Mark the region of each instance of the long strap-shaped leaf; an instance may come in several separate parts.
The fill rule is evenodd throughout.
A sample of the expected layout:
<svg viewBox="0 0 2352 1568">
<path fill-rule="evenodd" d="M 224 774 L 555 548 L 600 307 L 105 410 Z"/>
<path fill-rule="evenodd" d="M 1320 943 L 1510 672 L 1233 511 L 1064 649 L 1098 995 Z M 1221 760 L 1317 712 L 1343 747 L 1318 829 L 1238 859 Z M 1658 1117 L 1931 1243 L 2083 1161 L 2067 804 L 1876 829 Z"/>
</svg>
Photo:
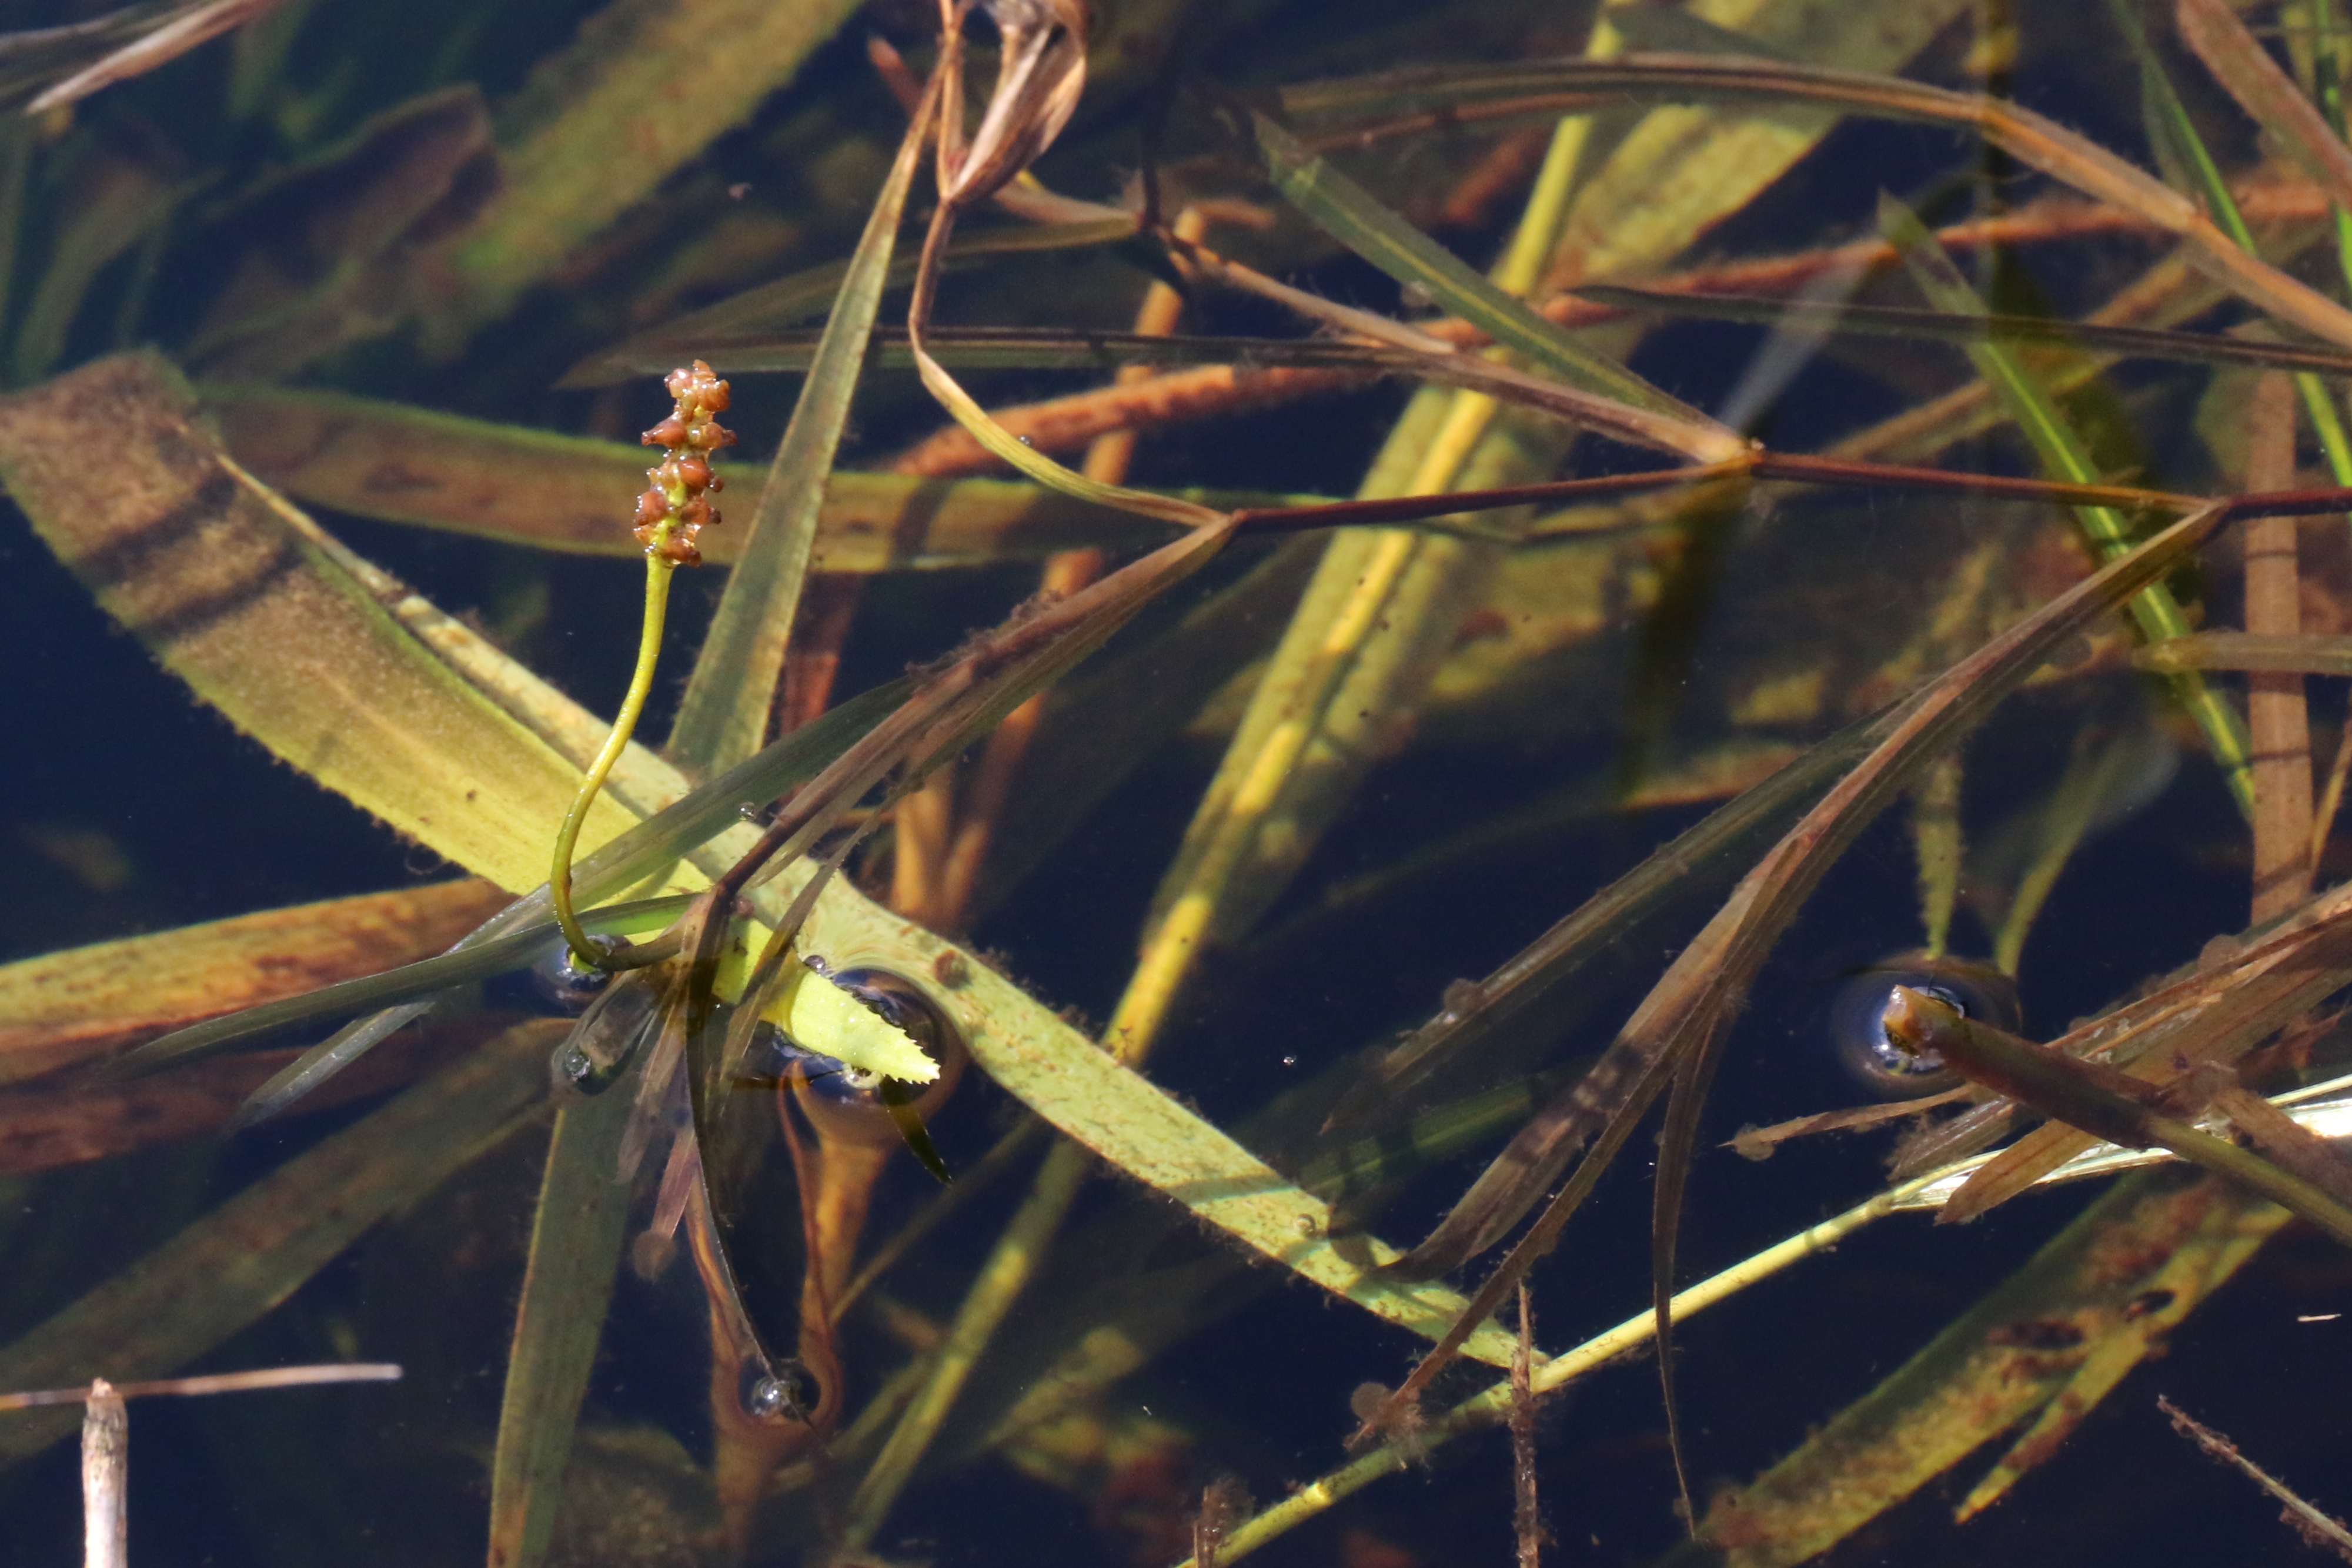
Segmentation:
<svg viewBox="0 0 2352 1568">
<path fill-rule="evenodd" d="M 751 335 L 777 330 L 827 308 L 840 294 L 855 261 L 827 263 L 756 287 L 635 335 L 577 363 L 556 383 L 560 389 L 610 385 L 637 375 L 660 373 L 715 343 L 734 346 Z M 1111 245 L 1135 237 L 1140 220 L 1134 214 L 1108 209 L 1103 216 L 1034 226 L 996 229 L 957 241 L 941 263 L 949 272 L 962 270 L 1019 256 Z M 886 287 L 901 287 L 913 281 L 917 258 L 901 256 L 889 267 Z M 730 356 L 726 362 L 730 373 L 742 369 Z"/>
<path fill-rule="evenodd" d="M 1969 357 L 2020 424 L 2051 476 L 2076 482 L 2096 482 L 2101 476 L 2095 462 L 2055 402 L 2016 357 L 1997 342 L 1969 345 Z M 1983 302 L 1916 216 L 1896 198 L 1881 193 L 1880 225 L 1900 251 L 1915 281 L 1934 305 L 1957 314 L 1983 309 Z M 2195 671 L 2170 677 L 2175 696 L 2196 721 L 2242 811 L 2252 815 L 2253 799 L 2250 740 L 2234 709 Z M 2187 616 L 2166 584 L 2154 581 L 2132 598 L 2129 610 L 2147 642 L 2158 644 L 2189 631 Z M 2101 559 L 2112 559 L 2128 547 L 2129 522 L 2112 507 L 2083 506 L 2073 508 L 2082 533 Z"/>
<path fill-rule="evenodd" d="M 1596 1144 L 1584 1166 L 1490 1278 L 1449 1340 L 1484 1321 L 1552 1242 L 1603 1163 L 1653 1098 L 1679 1072 L 1700 1082 L 1771 945 L 1840 853 L 1922 766 L 1947 748 L 2071 636 L 2197 549 L 2230 514 L 2218 505 L 2179 521 L 1990 641 L 1904 705 L 1882 743 L 1789 832 L 1753 870 L 1652 989 L 1592 1071 L 1522 1134 L 1404 1267 L 1417 1271 L 1447 1266 L 1467 1255 L 1467 1242 L 1492 1233 L 1500 1216 L 1523 1214 L 1577 1150 Z M 1674 1215 L 1662 1212 L 1654 1284 L 1662 1288 L 1674 1269 Z M 1443 1340 L 1395 1396 L 1392 1404 L 1412 1398 L 1452 1354 Z M 1662 1154 L 1661 1190 L 1680 1181 L 1668 1149 Z M 1664 1327 L 1671 1301 L 1658 1302 Z"/>
<path fill-rule="evenodd" d="M 1294 121 L 1321 116 L 1358 135 L 1413 129 L 1439 122 L 1533 116 L 1626 99 L 1713 103 L 1811 102 L 1855 114 L 1970 129 L 2027 165 L 2093 197 L 2135 214 L 2182 240 L 2191 264 L 2259 308 L 2338 345 L 2352 347 L 2352 311 L 2242 249 L 2189 199 L 2110 152 L 2037 113 L 2001 99 L 1964 94 L 1890 77 L 1771 61 L 1648 54 L 1600 62 L 1567 60 L 1520 66 L 1475 68 L 1307 85 L 1285 90 L 1281 105 Z"/>
<path fill-rule="evenodd" d="M 1693 455 L 1715 459 L 1738 452 L 1741 438 L 1606 356 L 1592 350 L 1408 224 L 1265 115 L 1253 115 L 1255 133 L 1270 175 L 1282 194 L 1332 236 L 1405 286 L 1426 287 L 1442 305 L 1523 357 L 1527 366 L 1668 419 L 1685 432 L 1713 434 L 1718 444 Z"/>
<path fill-rule="evenodd" d="M 1989 341 L 2111 352 L 2121 358 L 2312 371 L 2339 377 L 2352 377 L 2352 356 L 2325 349 L 2265 342 L 2210 333 L 2105 326 L 2055 318 L 1916 309 L 1913 308 L 1589 284 L 1573 291 L 1586 299 L 1637 311 L 1835 332 L 1970 344 Z"/>
<path fill-rule="evenodd" d="M 691 772 L 721 770 L 760 749 L 801 592 L 809 566 L 827 486 L 881 298 L 901 217 L 927 137 L 937 94 L 928 95 L 909 127 L 842 284 L 795 408 L 772 465 L 743 547 L 693 671 L 669 738 L 670 755 Z"/>
<path fill-rule="evenodd" d="M 632 1188 L 613 1177 L 623 1138 L 632 1120 L 632 1085 L 617 1082 L 597 1096 L 572 1096 L 560 1107 L 548 1153 L 508 1368 L 492 1469 L 488 1568 L 520 1568 L 542 1561 L 553 1531 L 563 1471 L 601 1336 L 624 1239 Z"/>
</svg>

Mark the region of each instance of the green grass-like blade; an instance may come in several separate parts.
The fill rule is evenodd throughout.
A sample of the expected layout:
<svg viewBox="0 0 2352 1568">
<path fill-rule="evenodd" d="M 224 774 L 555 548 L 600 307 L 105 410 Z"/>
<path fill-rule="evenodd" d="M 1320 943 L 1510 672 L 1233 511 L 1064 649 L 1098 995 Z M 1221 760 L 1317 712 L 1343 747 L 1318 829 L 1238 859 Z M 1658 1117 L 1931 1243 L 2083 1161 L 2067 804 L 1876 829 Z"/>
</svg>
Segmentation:
<svg viewBox="0 0 2352 1568">
<path fill-rule="evenodd" d="M 818 771 L 902 702 L 914 683 L 906 677 L 843 704 L 599 848 L 575 866 L 575 891 L 583 905 L 641 881 L 739 821 L 742 801 L 772 800 Z M 125 1066 L 146 1071 L 310 1019 L 392 1006 L 487 978 L 528 962 L 556 931 L 544 887 L 504 909 L 446 955 L 204 1022 L 161 1037 L 124 1058 Z M 630 934 L 661 928 L 684 906 L 682 897 L 638 901 L 591 912 L 583 918 L 593 932 Z"/>
<path fill-rule="evenodd" d="M 1402 284 L 1425 288 L 1437 302 L 1524 357 L 1528 366 L 1603 395 L 1704 426 L 1714 422 L 1610 359 L 1586 348 L 1556 325 L 1430 240 L 1268 118 L 1254 116 L 1255 134 L 1270 176 L 1279 192 L 1326 232 Z"/>
<path fill-rule="evenodd" d="M 614 1178 L 616 1160 L 635 1111 L 635 1071 L 597 1095 L 570 1097 L 557 1114 L 536 1214 L 507 1375 L 492 1470 L 488 1563 L 499 1568 L 529 1568 L 543 1560 L 552 1532 L 566 1461 L 608 1309 L 625 1236 L 632 1187 Z"/>
<path fill-rule="evenodd" d="M 2052 476 L 2079 483 L 2098 483 L 2102 477 L 2093 459 L 2055 403 L 2019 361 L 1998 342 L 1988 341 L 1967 349 L 1971 360 L 2011 412 Z M 1892 195 L 1881 195 L 1881 225 L 1904 256 L 1920 287 L 1937 308 L 1955 314 L 1983 310 L 1984 305 L 1916 215 Z M 2242 810 L 2251 816 L 2252 802 L 2250 745 L 2242 720 L 2210 685 L 2194 672 L 2172 677 L 2176 695 L 2198 724 Z M 2188 634 L 2191 628 L 2168 586 L 2158 580 L 2133 596 L 2129 609 L 2146 638 L 2153 644 Z M 2126 520 L 2112 508 L 2088 506 L 2073 508 L 2084 534 L 2101 561 L 2116 559 L 2132 548 Z"/>
<path fill-rule="evenodd" d="M 2200 9 L 2192 5 L 2182 11 L 2187 38 L 2245 108 L 2274 133 L 2322 163 L 2322 186 L 2333 191 L 2338 183 L 2330 172 L 2352 183 L 2352 158 L 2273 65 L 2273 80 L 2263 83 L 2276 96 L 2267 99 L 2245 78 L 2249 54 L 2268 66 L 2268 57 L 2229 14 L 2191 16 Z M 2110 8 L 2138 61 L 2152 137 L 2166 144 L 2195 180 L 2198 194 L 2231 241 L 2252 256 L 2260 249 L 2219 166 L 2147 38 L 2137 15 L 2120 0 L 2110 0 Z M 2295 375 L 2296 391 L 2338 485 L 2352 484 L 2352 441 L 2326 387 L 2310 372 Z M 2304 112 L 2300 117 L 2284 113 L 2286 100 Z"/>
<path fill-rule="evenodd" d="M 824 496 L 878 309 L 903 212 L 924 145 L 928 113 L 910 127 L 855 253 L 749 528 L 747 539 L 698 655 L 669 737 L 668 751 L 689 773 L 719 771 L 758 751 L 763 739 L 795 612 L 814 543 Z"/>
</svg>

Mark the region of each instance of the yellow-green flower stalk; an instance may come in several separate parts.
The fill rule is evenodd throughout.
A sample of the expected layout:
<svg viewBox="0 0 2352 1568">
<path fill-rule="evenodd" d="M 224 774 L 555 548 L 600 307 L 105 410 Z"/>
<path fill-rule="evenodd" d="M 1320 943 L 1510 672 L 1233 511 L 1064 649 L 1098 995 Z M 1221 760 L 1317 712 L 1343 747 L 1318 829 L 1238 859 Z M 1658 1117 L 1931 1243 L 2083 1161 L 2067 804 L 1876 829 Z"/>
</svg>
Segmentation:
<svg viewBox="0 0 2352 1568">
<path fill-rule="evenodd" d="M 634 531 L 646 551 L 646 580 L 640 644 L 632 680 L 608 737 L 586 771 L 556 837 L 550 883 L 556 916 L 572 951 L 582 963 L 604 967 L 606 956 L 588 936 L 578 921 L 572 897 L 572 863 L 580 828 L 609 772 L 631 737 L 650 689 L 661 643 L 671 573 L 677 566 L 700 564 L 698 532 L 722 520 L 707 497 L 724 485 L 710 468 L 709 456 L 737 440 L 715 417 L 730 406 L 730 386 L 699 360 L 667 375 L 664 384 L 676 402 L 673 413 L 642 435 L 642 444 L 667 448 L 664 459 L 648 472 L 649 486 L 638 499 Z"/>
</svg>

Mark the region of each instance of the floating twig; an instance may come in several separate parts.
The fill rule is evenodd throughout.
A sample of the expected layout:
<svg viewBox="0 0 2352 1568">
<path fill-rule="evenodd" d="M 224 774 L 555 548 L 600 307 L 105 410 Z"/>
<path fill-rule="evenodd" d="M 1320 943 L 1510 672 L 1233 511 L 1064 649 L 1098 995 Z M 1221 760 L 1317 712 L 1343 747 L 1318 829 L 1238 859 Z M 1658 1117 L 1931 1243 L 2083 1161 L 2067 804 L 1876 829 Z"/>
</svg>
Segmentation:
<svg viewBox="0 0 2352 1568">
<path fill-rule="evenodd" d="M 0 1412 L 80 1403 L 93 1399 L 100 1388 L 116 1400 L 169 1396 L 190 1396 L 334 1384 L 399 1381 L 404 1372 L 397 1364 L 341 1363 L 306 1364 L 243 1372 L 108 1385 L 100 1379 L 90 1386 L 0 1394 Z"/>
</svg>

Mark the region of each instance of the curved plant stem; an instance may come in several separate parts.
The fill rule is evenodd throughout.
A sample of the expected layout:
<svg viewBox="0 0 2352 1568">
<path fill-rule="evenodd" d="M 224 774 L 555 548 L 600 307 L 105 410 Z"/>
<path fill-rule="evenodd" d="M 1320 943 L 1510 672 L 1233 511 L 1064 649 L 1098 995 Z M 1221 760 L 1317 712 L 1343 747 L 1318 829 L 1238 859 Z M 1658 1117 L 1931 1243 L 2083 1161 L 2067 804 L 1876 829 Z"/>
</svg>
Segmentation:
<svg viewBox="0 0 2352 1568">
<path fill-rule="evenodd" d="M 549 882 L 556 917 L 572 951 L 582 963 L 603 967 L 604 955 L 581 926 L 572 903 L 572 863 L 579 831 L 605 779 L 631 737 L 650 691 L 662 639 L 669 584 L 677 564 L 656 549 L 647 549 L 645 608 L 638 652 L 630 684 L 607 739 L 587 768 L 556 837 Z"/>
</svg>

